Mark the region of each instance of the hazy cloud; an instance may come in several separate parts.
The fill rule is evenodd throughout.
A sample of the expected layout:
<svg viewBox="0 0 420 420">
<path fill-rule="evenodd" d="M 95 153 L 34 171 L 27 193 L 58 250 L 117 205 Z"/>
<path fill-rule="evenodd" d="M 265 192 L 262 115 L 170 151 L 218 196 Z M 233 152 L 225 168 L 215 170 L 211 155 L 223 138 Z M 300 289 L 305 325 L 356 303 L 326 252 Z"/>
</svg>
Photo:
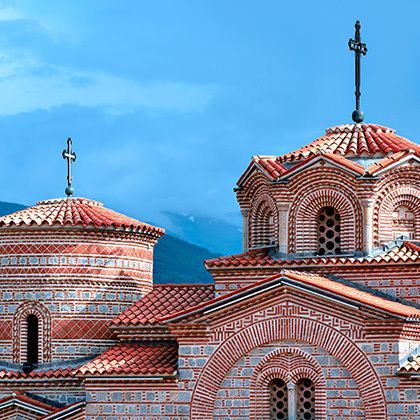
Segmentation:
<svg viewBox="0 0 420 420">
<path fill-rule="evenodd" d="M 173 81 L 153 81 L 142 83 L 102 72 L 89 72 L 63 67 L 59 67 L 39 62 L 35 58 L 27 57 L 17 58 L 17 53 L 13 55 L 3 53 L 0 57 L 0 95 L 2 99 L 0 103 L 0 115 L 11 115 L 38 110 L 47 110 L 64 105 L 74 105 L 90 107 L 101 107 L 108 112 L 116 114 L 128 113 L 140 108 L 147 108 L 155 110 L 182 112 L 194 112 L 201 111 L 210 103 L 217 93 L 217 87 L 213 85 L 197 85 Z"/>
</svg>

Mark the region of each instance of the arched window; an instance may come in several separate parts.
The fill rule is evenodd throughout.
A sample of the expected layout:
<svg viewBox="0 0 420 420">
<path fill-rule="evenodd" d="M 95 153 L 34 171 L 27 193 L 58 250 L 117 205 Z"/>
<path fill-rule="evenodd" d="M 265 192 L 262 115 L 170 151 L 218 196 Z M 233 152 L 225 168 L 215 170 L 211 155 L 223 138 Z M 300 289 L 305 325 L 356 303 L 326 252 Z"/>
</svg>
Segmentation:
<svg viewBox="0 0 420 420">
<path fill-rule="evenodd" d="M 33 314 L 29 314 L 27 317 L 27 358 L 26 362 L 32 366 L 38 363 L 39 341 L 39 324 L 37 316 Z"/>
<path fill-rule="evenodd" d="M 270 385 L 270 392 L 271 420 L 288 419 L 288 395 L 287 384 L 283 380 L 279 379 L 274 379 Z"/>
<path fill-rule="evenodd" d="M 340 238 L 341 230 L 341 219 L 339 214 L 334 207 L 328 206 L 321 209 L 318 215 L 318 255 L 339 254 L 341 253 L 341 236 Z"/>
<path fill-rule="evenodd" d="M 51 317 L 49 311 L 44 305 L 37 301 L 27 301 L 20 304 L 15 313 L 13 323 L 13 360 L 15 363 L 24 364 L 28 367 L 38 364 L 49 362 L 51 359 Z"/>
<path fill-rule="evenodd" d="M 407 239 L 415 239 L 415 232 L 416 228 L 415 223 L 415 214 L 407 207 L 403 205 L 399 205 L 392 213 L 392 239 L 396 239 L 400 238 Z"/>
<path fill-rule="evenodd" d="M 302 420 L 310 420 L 315 419 L 315 388 L 313 382 L 309 379 L 301 379 L 297 385 L 297 419 Z"/>
</svg>

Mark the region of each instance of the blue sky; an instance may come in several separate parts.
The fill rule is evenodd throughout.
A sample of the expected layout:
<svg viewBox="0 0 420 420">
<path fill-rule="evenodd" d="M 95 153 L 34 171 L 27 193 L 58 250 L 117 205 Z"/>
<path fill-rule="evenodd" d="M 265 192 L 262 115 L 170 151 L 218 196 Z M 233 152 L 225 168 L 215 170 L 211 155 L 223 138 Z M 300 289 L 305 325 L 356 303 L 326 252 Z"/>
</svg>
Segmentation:
<svg viewBox="0 0 420 420">
<path fill-rule="evenodd" d="M 238 209 L 232 188 L 253 154 L 279 154 L 292 150 L 322 134 L 326 127 L 350 122 L 354 106 L 353 55 L 348 51 L 347 40 L 354 32 L 354 23 L 357 18 L 362 21 L 362 38 L 368 43 L 369 53 L 363 60 L 362 105 L 367 121 L 395 127 L 400 134 L 417 141 L 420 136 L 419 118 L 420 112 L 420 1 L 370 1 L 366 2 L 322 1 L 168 0 L 0 1 L 0 158 L 1 200 L 30 204 L 41 199 L 62 196 L 65 186 L 65 163 L 60 156 L 67 137 L 72 135 L 78 156 L 74 171 L 74 182 L 77 195 L 98 199 L 110 207 L 147 220 L 159 221 L 161 210 L 225 217 Z"/>
</svg>

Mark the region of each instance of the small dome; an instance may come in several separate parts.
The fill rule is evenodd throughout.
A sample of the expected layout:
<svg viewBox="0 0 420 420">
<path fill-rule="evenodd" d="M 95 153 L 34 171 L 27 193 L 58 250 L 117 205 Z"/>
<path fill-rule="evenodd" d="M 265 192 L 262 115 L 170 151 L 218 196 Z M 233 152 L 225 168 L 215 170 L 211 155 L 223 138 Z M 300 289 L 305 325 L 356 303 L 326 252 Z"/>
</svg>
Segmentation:
<svg viewBox="0 0 420 420">
<path fill-rule="evenodd" d="M 327 154 L 337 154 L 348 157 L 384 157 L 394 153 L 406 150 L 413 150 L 420 154 L 420 146 L 413 142 L 396 134 L 394 129 L 372 124 L 348 124 L 327 128 L 326 134 L 307 145 L 293 152 L 278 157 L 278 162 L 284 162 L 297 161 L 318 153 Z"/>
<path fill-rule="evenodd" d="M 0 228 L 21 227 L 61 226 L 66 227 L 82 227 L 100 229 L 110 229 L 134 232 L 160 237 L 164 234 L 164 230 L 139 221 L 111 210 L 104 207 L 102 203 L 84 198 L 75 197 L 39 201 L 36 205 L 0 218 Z"/>
</svg>

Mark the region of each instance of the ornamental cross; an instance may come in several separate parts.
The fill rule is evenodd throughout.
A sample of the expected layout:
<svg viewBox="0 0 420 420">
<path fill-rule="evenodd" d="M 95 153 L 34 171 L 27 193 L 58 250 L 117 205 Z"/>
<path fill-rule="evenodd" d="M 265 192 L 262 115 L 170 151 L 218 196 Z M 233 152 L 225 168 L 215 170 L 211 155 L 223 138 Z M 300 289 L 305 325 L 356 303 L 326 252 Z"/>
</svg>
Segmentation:
<svg viewBox="0 0 420 420">
<path fill-rule="evenodd" d="M 64 149 L 62 153 L 63 159 L 67 160 L 67 184 L 68 184 L 65 190 L 66 195 L 69 197 L 73 195 L 74 191 L 73 187 L 72 186 L 72 178 L 71 169 L 72 161 L 73 163 L 76 159 L 76 155 L 72 150 L 72 139 L 69 137 L 67 140 L 67 149 Z"/>
<path fill-rule="evenodd" d="M 355 39 L 349 39 L 348 44 L 350 50 L 355 52 L 355 83 L 356 91 L 355 89 L 356 103 L 356 110 L 352 113 L 352 118 L 354 122 L 359 123 L 363 122 L 364 118 L 364 114 L 360 109 L 360 95 L 361 97 L 360 86 L 361 73 L 360 68 L 360 59 L 361 55 L 366 55 L 367 51 L 367 47 L 366 44 L 361 42 L 360 31 L 361 25 L 358 20 L 355 25 Z"/>
</svg>

